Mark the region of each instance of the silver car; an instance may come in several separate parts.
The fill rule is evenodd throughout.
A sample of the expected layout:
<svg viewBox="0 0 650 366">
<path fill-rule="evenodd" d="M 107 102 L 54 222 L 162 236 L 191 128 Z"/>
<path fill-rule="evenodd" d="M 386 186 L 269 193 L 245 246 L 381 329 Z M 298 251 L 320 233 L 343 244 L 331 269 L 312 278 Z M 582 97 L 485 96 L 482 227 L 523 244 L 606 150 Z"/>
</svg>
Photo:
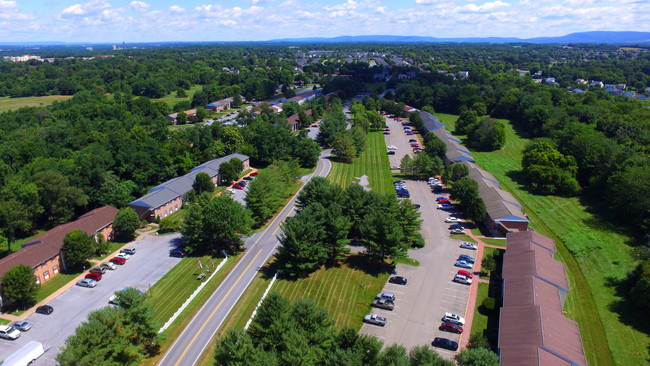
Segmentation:
<svg viewBox="0 0 650 366">
<path fill-rule="evenodd" d="M 83 287 L 87 287 L 92 288 L 96 287 L 97 283 L 97 281 L 92 279 L 86 278 L 77 282 L 77 285 Z"/>
<path fill-rule="evenodd" d="M 460 244 L 460 248 L 475 250 L 477 250 L 477 244 L 469 242 L 463 242 Z"/>
<path fill-rule="evenodd" d="M 364 317 L 364 322 L 371 324 L 382 326 L 385 326 L 388 320 L 384 317 L 379 316 L 375 314 L 369 314 Z"/>
</svg>

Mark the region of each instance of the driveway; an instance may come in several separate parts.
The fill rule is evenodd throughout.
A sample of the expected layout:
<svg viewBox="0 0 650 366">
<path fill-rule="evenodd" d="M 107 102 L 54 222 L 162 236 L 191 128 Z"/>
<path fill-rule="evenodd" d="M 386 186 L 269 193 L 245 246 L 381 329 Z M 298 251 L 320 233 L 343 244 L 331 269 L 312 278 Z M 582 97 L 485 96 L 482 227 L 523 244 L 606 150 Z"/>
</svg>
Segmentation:
<svg viewBox="0 0 650 366">
<path fill-rule="evenodd" d="M 34 325 L 30 331 L 22 333 L 20 338 L 15 341 L 0 340 L 0 359 L 4 359 L 32 340 L 43 343 L 46 348 L 53 347 L 34 363 L 34 365 L 54 365 L 56 355 L 60 352 L 59 347 L 63 346 L 67 337 L 73 334 L 77 326 L 87 319 L 88 313 L 108 305 L 108 300 L 113 293 L 126 287 L 134 287 L 143 291 L 147 290 L 182 259 L 169 256 L 169 250 L 177 245 L 180 240 L 180 234 L 160 236 L 145 236 L 133 245 L 137 251 L 126 263 L 115 270 L 106 272 L 95 288 L 89 288 L 73 286 L 48 304 L 54 307 L 54 311 L 51 315 L 33 314 L 24 319 Z"/>
</svg>

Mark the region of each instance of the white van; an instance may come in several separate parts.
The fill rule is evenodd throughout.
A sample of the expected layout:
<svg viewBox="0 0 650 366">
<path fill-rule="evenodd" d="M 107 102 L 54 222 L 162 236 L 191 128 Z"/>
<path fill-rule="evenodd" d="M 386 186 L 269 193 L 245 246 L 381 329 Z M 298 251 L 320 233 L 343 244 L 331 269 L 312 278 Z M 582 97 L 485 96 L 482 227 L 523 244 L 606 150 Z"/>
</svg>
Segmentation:
<svg viewBox="0 0 650 366">
<path fill-rule="evenodd" d="M 33 362 L 37 359 L 44 354 L 45 350 L 43 346 L 40 342 L 31 341 L 14 353 L 5 359 L 1 366 L 26 366 Z"/>
</svg>

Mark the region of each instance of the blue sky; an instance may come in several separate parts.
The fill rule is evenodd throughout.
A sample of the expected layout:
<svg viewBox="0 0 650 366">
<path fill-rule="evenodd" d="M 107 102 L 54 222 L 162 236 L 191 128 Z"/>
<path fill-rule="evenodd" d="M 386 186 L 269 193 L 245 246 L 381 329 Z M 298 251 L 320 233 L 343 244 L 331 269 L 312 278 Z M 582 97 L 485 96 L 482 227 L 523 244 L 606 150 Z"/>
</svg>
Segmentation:
<svg viewBox="0 0 650 366">
<path fill-rule="evenodd" d="M 251 0 L 210 2 L 203 0 L 0 0 L 0 41 L 17 42 L 42 41 L 91 42 L 200 41 L 238 41 L 306 37 L 331 37 L 343 35 L 363 35 L 378 34 L 453 37 L 513 36 L 524 38 L 543 36 L 558 36 L 574 32 L 595 30 L 630 31 L 650 31 L 650 0 L 500 0 L 488 1 L 454 0 Z"/>
</svg>

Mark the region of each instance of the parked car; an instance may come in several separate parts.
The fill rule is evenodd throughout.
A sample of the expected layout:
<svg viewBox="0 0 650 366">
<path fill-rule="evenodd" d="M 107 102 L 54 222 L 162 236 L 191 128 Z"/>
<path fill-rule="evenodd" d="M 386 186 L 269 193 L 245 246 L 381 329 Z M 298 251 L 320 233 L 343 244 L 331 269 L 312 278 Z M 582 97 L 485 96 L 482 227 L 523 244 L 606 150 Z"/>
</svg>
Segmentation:
<svg viewBox="0 0 650 366">
<path fill-rule="evenodd" d="M 54 310 L 52 306 L 48 305 L 41 305 L 43 306 L 39 306 L 35 311 L 37 313 L 48 315 L 52 313 Z"/>
<path fill-rule="evenodd" d="M 466 270 L 459 270 L 458 269 L 457 274 L 460 275 L 470 278 L 473 278 L 473 273 L 470 272 Z"/>
<path fill-rule="evenodd" d="M 408 192 L 397 192 L 397 197 L 400 198 L 410 198 L 410 193 Z"/>
<path fill-rule="evenodd" d="M 390 131 L 384 131 L 383 134 L 386 135 L 390 135 Z"/>
<path fill-rule="evenodd" d="M 376 299 L 372 301 L 371 306 L 374 307 L 378 308 L 392 311 L 394 308 L 394 304 L 392 301 L 385 299 Z"/>
<path fill-rule="evenodd" d="M 102 273 L 92 272 L 85 275 L 85 279 L 91 279 L 96 281 L 100 281 L 102 278 Z"/>
<path fill-rule="evenodd" d="M 415 207 L 419 209 L 421 208 L 421 205 L 419 204 L 414 204 Z"/>
<path fill-rule="evenodd" d="M 18 339 L 20 336 L 20 331 L 17 329 L 11 326 L 5 325 L 0 325 L 0 338 L 2 338 L 12 340 Z"/>
<path fill-rule="evenodd" d="M 413 133 L 409 131 L 410 132 L 406 132 L 406 135 L 413 135 Z"/>
<path fill-rule="evenodd" d="M 469 285 L 473 284 L 472 283 L 472 279 L 464 276 L 460 275 L 457 274 L 452 281 L 455 282 L 462 284 Z"/>
<path fill-rule="evenodd" d="M 475 263 L 475 258 L 469 256 L 464 254 L 460 254 L 459 256 L 459 260 L 464 260 L 468 262 Z"/>
<path fill-rule="evenodd" d="M 473 268 L 473 264 L 463 260 L 458 260 L 455 262 L 455 266 L 458 267 L 469 269 L 471 269 Z"/>
<path fill-rule="evenodd" d="M 450 322 L 462 325 L 464 325 L 465 321 L 465 319 L 457 314 L 446 312 L 442 319 L 442 322 Z"/>
<path fill-rule="evenodd" d="M 398 276 L 394 276 L 389 279 L 389 282 L 392 283 L 403 285 L 406 285 L 407 283 L 407 279 L 404 277 Z"/>
<path fill-rule="evenodd" d="M 458 229 L 464 229 L 463 225 L 459 224 L 453 224 L 449 226 L 450 231 L 451 230 Z"/>
<path fill-rule="evenodd" d="M 396 152 L 394 151 L 388 151 L 387 154 L 390 155 L 396 155 Z"/>
<path fill-rule="evenodd" d="M 247 187 L 245 186 L 249 183 L 247 181 L 243 180 L 237 183 L 237 184 L 243 187 Z"/>
<path fill-rule="evenodd" d="M 439 329 L 443 331 L 460 334 L 464 331 L 461 325 L 455 323 L 449 322 L 444 322 L 446 323 L 442 323 Z"/>
<path fill-rule="evenodd" d="M 82 287 L 87 287 L 92 288 L 96 287 L 97 283 L 97 281 L 93 279 L 89 278 L 85 278 L 81 280 L 80 280 L 75 284 Z"/>
<path fill-rule="evenodd" d="M 455 351 L 458 349 L 458 343 L 446 338 L 436 337 L 432 343 L 433 346 L 450 350 Z"/>
<path fill-rule="evenodd" d="M 394 294 L 390 293 L 379 293 L 378 295 L 377 293 L 376 299 L 384 299 L 389 300 L 393 302 L 395 301 L 395 297 Z"/>
<path fill-rule="evenodd" d="M 397 147 L 393 145 L 390 145 L 386 147 L 388 148 L 386 149 L 391 150 L 397 150 Z"/>
<path fill-rule="evenodd" d="M 22 332 L 26 332 L 30 330 L 32 326 L 29 322 L 25 321 L 18 321 L 13 323 L 13 327 L 17 329 Z"/>
<path fill-rule="evenodd" d="M 451 216 L 445 219 L 446 224 L 447 223 L 460 223 L 461 221 L 461 219 L 456 217 Z"/>
<path fill-rule="evenodd" d="M 119 257 L 115 257 L 109 260 L 110 262 L 118 265 L 122 265 L 126 263 L 126 259 L 123 258 L 118 256 Z"/>
<path fill-rule="evenodd" d="M 396 180 L 395 179 L 394 184 L 403 183 L 407 183 L 405 181 L 401 180 Z"/>
<path fill-rule="evenodd" d="M 136 248 L 134 247 L 128 247 L 130 248 L 125 248 L 121 249 L 121 252 L 131 255 L 134 255 L 136 252 Z"/>
<path fill-rule="evenodd" d="M 89 272 L 92 273 L 98 273 L 103 274 L 105 273 L 107 269 L 105 267 L 97 266 L 99 267 L 95 267 L 91 268 Z"/>
<path fill-rule="evenodd" d="M 119 257 L 124 259 L 127 260 L 131 257 L 131 255 L 123 252 L 121 252 L 115 257 Z"/>
<path fill-rule="evenodd" d="M 247 176 L 242 179 L 249 181 L 254 179 L 254 176 L 250 175 Z"/>
<path fill-rule="evenodd" d="M 409 143 L 417 143 L 417 140 L 415 139 L 409 139 Z"/>
<path fill-rule="evenodd" d="M 477 250 L 478 248 L 477 244 L 469 242 L 462 242 L 460 245 L 460 247 L 466 249 Z"/>
<path fill-rule="evenodd" d="M 244 189 L 244 187 L 238 184 L 235 184 L 231 187 L 234 189 L 240 190 Z"/>
<path fill-rule="evenodd" d="M 456 228 L 457 229 L 452 229 L 450 230 L 450 234 L 463 234 L 465 233 L 464 229 L 460 229 Z"/>
<path fill-rule="evenodd" d="M 454 206 L 448 203 L 445 203 L 437 205 L 437 208 L 440 209 L 445 210 L 450 209 L 454 208 L 452 207 Z"/>
<path fill-rule="evenodd" d="M 436 200 L 439 204 L 448 203 L 452 204 L 451 203 L 449 199 L 445 197 L 437 197 Z"/>
<path fill-rule="evenodd" d="M 388 320 L 384 317 L 379 316 L 375 314 L 369 314 L 364 317 L 364 322 L 367 323 L 381 326 L 385 326 Z"/>
<path fill-rule="evenodd" d="M 253 176 L 257 176 L 258 174 L 258 172 L 256 171 L 252 172 L 248 175 Z"/>
<path fill-rule="evenodd" d="M 117 267 L 114 263 L 108 262 L 104 262 L 99 266 L 110 270 L 115 270 Z"/>
<path fill-rule="evenodd" d="M 172 249 L 169 254 L 171 258 L 172 257 L 176 257 L 183 258 L 185 255 L 186 257 L 186 252 L 181 248 L 174 248 L 176 249 Z"/>
</svg>

